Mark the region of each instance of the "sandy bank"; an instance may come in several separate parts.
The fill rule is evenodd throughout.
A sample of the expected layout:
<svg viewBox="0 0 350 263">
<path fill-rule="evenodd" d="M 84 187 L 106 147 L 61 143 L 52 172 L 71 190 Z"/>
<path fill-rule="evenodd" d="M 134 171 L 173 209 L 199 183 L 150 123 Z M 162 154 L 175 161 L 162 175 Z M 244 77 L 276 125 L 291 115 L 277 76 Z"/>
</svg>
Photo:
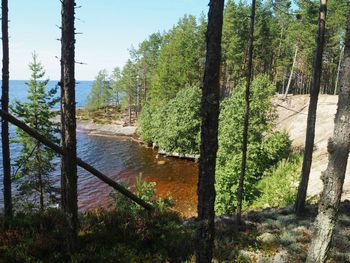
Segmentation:
<svg viewBox="0 0 350 263">
<path fill-rule="evenodd" d="M 338 96 L 328 95 L 320 95 L 318 102 L 315 138 L 315 145 L 313 155 L 313 159 L 310 176 L 308 191 L 308 195 L 317 195 L 323 190 L 323 184 L 320 178 L 321 174 L 327 167 L 328 161 L 327 144 L 328 140 L 333 134 L 334 122 L 334 118 L 337 108 Z M 296 96 L 291 96 L 285 101 L 277 99 L 274 100 L 274 104 L 276 105 L 278 114 L 277 128 L 287 130 L 293 142 L 293 146 L 298 147 L 304 147 L 304 143 L 306 134 L 306 128 L 309 99 L 309 95 L 294 95 Z M 342 199 L 350 199 L 350 165 L 348 165 L 344 185 L 344 189 Z"/>
<path fill-rule="evenodd" d="M 88 121 L 83 120 L 79 120 L 78 122 L 77 120 L 77 131 L 80 131 L 85 132 L 91 135 L 112 136 L 133 136 L 136 132 L 136 127 L 134 126 L 124 126 L 121 124 L 114 123 L 110 124 L 97 124 L 90 120 Z"/>
</svg>

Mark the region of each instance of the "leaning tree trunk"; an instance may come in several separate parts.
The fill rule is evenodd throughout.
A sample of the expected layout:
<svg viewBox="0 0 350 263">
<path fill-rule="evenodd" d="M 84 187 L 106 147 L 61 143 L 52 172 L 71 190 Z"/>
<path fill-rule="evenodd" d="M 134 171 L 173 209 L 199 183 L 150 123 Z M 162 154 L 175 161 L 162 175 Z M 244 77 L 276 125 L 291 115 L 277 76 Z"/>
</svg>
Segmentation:
<svg viewBox="0 0 350 263">
<path fill-rule="evenodd" d="M 305 204 L 308 184 L 310 171 L 312 162 L 312 157 L 314 144 L 315 130 L 316 115 L 318 98 L 320 88 L 320 84 L 322 69 L 322 59 L 324 46 L 325 32 L 325 27 L 327 7 L 327 0 L 321 0 L 319 18 L 318 26 L 317 47 L 315 56 L 315 60 L 313 74 L 313 78 L 310 93 L 310 99 L 308 112 L 306 133 L 305 146 L 302 169 L 301 175 L 301 179 L 298 190 L 297 197 L 295 205 L 295 211 L 297 215 L 302 214 L 305 208 Z"/>
<path fill-rule="evenodd" d="M 295 52 L 294 56 L 291 70 L 287 85 L 283 98 L 284 99 L 286 99 L 287 96 L 290 88 L 291 82 L 293 77 L 293 73 L 297 57 L 298 50 L 298 46 L 296 46 Z"/>
<path fill-rule="evenodd" d="M 246 172 L 247 155 L 248 137 L 249 117 L 250 99 L 250 90 L 252 78 L 252 71 L 253 51 L 254 47 L 253 43 L 254 39 L 254 31 L 255 11 L 256 1 L 252 0 L 251 14 L 250 29 L 248 58 L 248 62 L 246 78 L 245 104 L 243 134 L 242 149 L 242 153 L 241 170 L 238 188 L 237 195 L 237 200 L 236 219 L 238 224 L 241 224 L 241 219 L 242 207 L 244 188 L 244 180 Z"/>
<path fill-rule="evenodd" d="M 62 158 L 63 163 L 65 187 L 64 206 L 68 224 L 68 247 L 70 251 L 74 250 L 76 246 L 78 219 L 77 196 L 77 166 L 76 143 L 76 123 L 75 88 L 75 30 L 74 26 L 75 14 L 75 0 L 62 0 L 62 37 L 61 41 L 62 45 L 62 56 L 61 60 L 63 76 L 61 77 L 62 81 L 61 86 L 62 84 L 62 117 L 63 133 L 62 148 L 65 154 L 63 160 Z"/>
<path fill-rule="evenodd" d="M 338 102 L 338 107 L 334 123 L 335 123 L 333 136 L 328 143 L 328 150 L 329 158 L 328 167 L 322 175 L 324 186 L 319 205 L 319 212 L 315 222 L 316 231 L 310 247 L 307 262 L 325 262 L 330 246 L 331 241 L 337 218 L 338 208 L 339 208 L 346 169 L 350 146 L 350 12 L 349 14 L 347 24 L 343 67 L 340 80 L 340 88 Z"/>
<path fill-rule="evenodd" d="M 221 52 L 221 42 L 223 19 L 224 0 L 211 0 L 209 6 L 207 33 L 206 32 L 207 48 L 201 104 L 201 114 L 202 118 L 201 131 L 201 140 L 199 165 L 198 196 L 198 225 L 196 235 L 196 244 L 195 248 L 196 262 L 211 262 L 214 239 L 214 221 L 215 213 L 214 209 L 215 195 L 215 177 L 216 157 L 218 145 L 218 124 L 219 112 L 220 90 L 220 74 Z"/>
<path fill-rule="evenodd" d="M 4 211 L 6 220 L 12 218 L 12 204 L 11 181 L 10 151 L 9 144 L 9 129 L 8 122 L 2 118 L 1 124 L 2 134 L 2 144 L 3 166 L 3 183 L 4 191 L 3 189 L 4 199 Z M 1 109 L 8 113 L 9 95 L 9 49 L 8 26 L 8 0 L 2 0 L 2 41 L 3 57 L 2 80 L 2 86 Z"/>
<path fill-rule="evenodd" d="M 338 82 L 339 80 L 340 69 L 343 57 L 344 49 L 346 47 L 342 47 L 341 50 L 339 57 L 339 60 L 338 65 L 336 78 L 334 90 L 334 95 L 338 94 L 337 93 Z"/>
</svg>

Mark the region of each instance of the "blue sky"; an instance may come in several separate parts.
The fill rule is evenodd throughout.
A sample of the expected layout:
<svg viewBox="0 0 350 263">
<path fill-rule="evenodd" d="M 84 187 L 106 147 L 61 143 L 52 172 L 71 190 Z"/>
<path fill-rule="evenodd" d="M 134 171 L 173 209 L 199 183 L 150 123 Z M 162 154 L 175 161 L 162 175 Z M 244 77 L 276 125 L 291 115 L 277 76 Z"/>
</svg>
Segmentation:
<svg viewBox="0 0 350 263">
<path fill-rule="evenodd" d="M 76 80 L 90 80 L 94 78 L 99 70 L 106 68 L 109 72 L 116 66 L 122 67 L 129 56 L 128 50 L 132 45 L 136 47 L 153 32 L 168 30 L 185 14 L 191 14 L 198 17 L 203 11 L 207 15 L 209 0 L 77 0 L 77 6 L 81 5 L 76 14 L 77 19 L 76 24 L 77 32 L 82 32 L 82 35 L 77 35 L 76 52 L 76 60 L 86 63 L 88 65 L 76 65 Z M 31 55 L 33 51 L 37 53 L 46 70 L 48 77 L 53 80 L 59 79 L 59 61 L 55 56 L 60 56 L 60 44 L 57 40 L 60 36 L 60 29 L 55 25 L 60 25 L 60 0 L 10 0 L 9 6 L 10 64 L 10 79 L 28 79 L 30 75 L 28 64 L 31 60 Z"/>
</svg>

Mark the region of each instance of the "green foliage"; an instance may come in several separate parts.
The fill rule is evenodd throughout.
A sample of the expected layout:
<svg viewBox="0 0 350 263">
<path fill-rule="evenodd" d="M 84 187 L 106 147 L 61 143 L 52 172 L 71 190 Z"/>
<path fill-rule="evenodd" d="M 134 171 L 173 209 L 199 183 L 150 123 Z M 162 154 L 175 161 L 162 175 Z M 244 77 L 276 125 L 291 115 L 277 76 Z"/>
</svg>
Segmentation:
<svg viewBox="0 0 350 263">
<path fill-rule="evenodd" d="M 183 89 L 178 92 L 175 98 L 172 99 L 167 103 L 161 107 L 153 107 L 150 105 L 146 105 L 141 112 L 140 129 L 140 134 L 142 139 L 149 142 L 154 142 L 162 149 L 168 152 L 184 153 L 195 154 L 199 154 L 200 132 L 200 113 L 199 113 L 201 94 L 200 89 L 193 87 Z"/>
<path fill-rule="evenodd" d="M 163 36 L 162 44 L 160 48 L 159 59 L 156 69 L 150 92 L 153 103 L 158 103 L 165 102 L 175 97 L 178 91 L 188 86 L 200 86 L 202 81 L 202 73 L 204 66 L 204 60 L 205 54 L 203 46 L 205 45 L 204 36 L 201 26 L 197 24 L 196 18 L 193 16 L 184 16 L 172 29 Z"/>
<path fill-rule="evenodd" d="M 252 207 L 255 208 L 280 207 L 286 206 L 294 203 L 297 191 L 298 180 L 300 173 L 301 162 L 302 158 L 299 154 L 295 154 L 286 159 L 282 160 L 274 166 L 264 172 L 263 178 L 258 182 L 257 187 L 258 191 L 260 192 L 260 196 L 253 202 Z"/>
<path fill-rule="evenodd" d="M 112 195 L 116 203 L 115 209 L 106 210 L 100 209 L 93 211 L 87 211 L 80 215 L 80 225 L 78 237 L 79 247 L 73 255 L 66 252 L 65 217 L 59 210 L 51 209 L 47 211 L 24 214 L 16 214 L 12 221 L 9 229 L 2 228 L 4 219 L 0 217 L 0 258 L 6 262 L 142 262 L 182 262 L 189 259 L 193 253 L 193 229 L 184 225 L 182 220 L 178 214 L 168 209 L 170 205 L 169 200 L 155 199 L 154 184 L 143 181 L 138 177 L 135 188 L 135 193 L 140 197 L 153 204 L 156 208 L 155 212 L 151 213 L 139 207 L 114 192 Z"/>
<path fill-rule="evenodd" d="M 90 111 L 92 111 L 100 109 L 106 109 L 110 104 L 111 97 L 112 95 L 107 71 L 105 70 L 101 70 L 96 77 L 94 82 L 93 83 L 90 93 L 88 96 L 86 104 L 86 108 Z"/>
<path fill-rule="evenodd" d="M 54 168 L 53 160 L 55 153 L 50 149 L 31 137 L 21 129 L 16 129 L 17 136 L 12 140 L 21 145 L 20 155 L 15 162 L 15 169 L 14 181 L 17 185 L 17 190 L 16 195 L 17 205 L 16 209 L 23 209 L 28 208 L 32 209 L 37 208 L 43 209 L 52 204 L 57 203 L 56 196 L 58 189 L 54 187 L 54 184 L 50 175 Z M 53 141 L 58 142 L 56 135 L 59 130 L 58 124 L 53 122 L 52 118 L 56 116 L 57 112 L 53 111 L 53 107 L 58 103 L 59 99 L 56 95 L 57 88 L 49 90 L 45 89 L 49 80 L 39 80 L 45 77 L 45 72 L 41 63 L 37 61 L 37 56 L 34 52 L 33 59 L 29 66 L 32 73 L 30 81 L 25 84 L 28 86 L 28 93 L 27 102 L 21 102 L 17 101 L 11 106 L 11 110 L 25 123 Z"/>
<path fill-rule="evenodd" d="M 173 206 L 172 199 L 170 198 L 163 198 L 165 199 L 155 197 L 155 192 L 156 192 L 155 188 L 156 182 L 149 182 L 145 180 L 142 180 L 142 175 L 140 174 L 136 179 L 134 190 L 135 195 L 154 206 L 157 211 L 164 212 L 169 208 Z M 130 199 L 126 197 L 119 192 L 114 189 L 110 194 L 113 201 L 111 206 L 115 208 L 118 211 L 122 213 L 136 213 L 143 208 Z M 130 186 L 123 184 L 127 189 L 132 190 Z"/>
<path fill-rule="evenodd" d="M 121 84 L 120 86 L 121 75 L 121 71 L 119 67 L 115 67 L 110 76 L 111 98 L 112 102 L 116 105 L 114 106 L 119 106 L 121 97 L 122 89 Z"/>
<path fill-rule="evenodd" d="M 250 118 L 248 144 L 247 167 L 244 188 L 244 199 L 249 205 L 258 195 L 257 182 L 260 180 L 265 170 L 269 168 L 280 160 L 287 157 L 290 151 L 290 147 L 291 143 L 286 133 L 273 131 L 273 125 L 276 117 L 271 100 L 274 88 L 266 76 L 257 76 L 252 84 L 251 91 Z M 243 126 L 244 110 L 244 96 L 245 84 L 241 83 L 230 97 L 222 103 L 219 126 L 219 147 L 217 160 L 216 187 L 217 194 L 216 203 L 216 211 L 220 214 L 233 214 L 236 207 L 236 201 L 237 189 L 241 166 L 241 147 Z"/>
</svg>

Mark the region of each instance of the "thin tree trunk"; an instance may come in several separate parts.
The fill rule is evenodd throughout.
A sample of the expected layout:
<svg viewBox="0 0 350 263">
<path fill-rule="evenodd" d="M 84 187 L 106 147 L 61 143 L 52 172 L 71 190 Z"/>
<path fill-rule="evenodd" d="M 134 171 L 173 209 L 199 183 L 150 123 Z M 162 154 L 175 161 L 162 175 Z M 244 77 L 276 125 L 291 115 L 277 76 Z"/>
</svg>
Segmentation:
<svg viewBox="0 0 350 263">
<path fill-rule="evenodd" d="M 132 121 L 132 117 L 131 102 L 131 95 L 129 95 L 128 100 L 128 111 L 129 125 L 130 126 Z"/>
<path fill-rule="evenodd" d="M 40 150 L 41 152 L 40 144 L 38 144 L 37 149 L 35 155 L 36 160 L 38 167 L 37 174 L 37 178 L 39 186 L 39 192 L 40 210 L 43 211 L 44 211 L 44 189 L 43 176 L 41 162 L 39 154 Z"/>
<path fill-rule="evenodd" d="M 254 39 L 254 33 L 255 11 L 256 1 L 252 0 L 251 13 L 250 30 L 249 43 L 248 64 L 246 78 L 245 104 L 244 119 L 243 135 L 242 148 L 242 153 L 241 170 L 238 188 L 237 195 L 237 203 L 236 216 L 237 224 L 241 224 L 242 204 L 243 200 L 244 186 L 244 180 L 246 172 L 247 157 L 248 137 L 249 118 L 250 102 L 250 90 L 252 78 L 253 52 L 254 47 L 253 43 Z"/>
<path fill-rule="evenodd" d="M 76 247 L 78 222 L 77 191 L 77 167 L 76 144 L 76 119 L 75 86 L 75 30 L 74 26 L 75 14 L 75 0 L 62 0 L 62 37 L 61 41 L 62 45 L 62 64 L 63 68 L 62 87 L 63 92 L 62 96 L 62 122 L 64 129 L 62 147 L 65 154 L 63 160 L 63 164 L 65 180 L 65 212 L 68 223 L 68 247 L 70 251 L 74 251 Z"/>
<path fill-rule="evenodd" d="M 301 215 L 305 207 L 305 204 L 309 177 L 312 161 L 312 156 L 314 144 L 315 130 L 316 115 L 318 98 L 320 87 L 320 82 L 322 71 L 322 61 L 324 45 L 325 33 L 325 27 L 327 7 L 327 0 L 321 0 L 320 9 L 318 28 L 317 47 L 315 57 L 314 69 L 313 74 L 313 78 L 310 93 L 310 99 L 308 112 L 306 133 L 305 146 L 302 169 L 301 175 L 301 179 L 298 190 L 297 197 L 295 205 L 295 211 L 297 215 Z"/>
<path fill-rule="evenodd" d="M 338 83 L 340 71 L 341 63 L 343 58 L 344 48 L 345 48 L 344 46 L 341 50 L 339 60 L 337 71 L 336 80 L 334 90 L 334 95 L 336 95 L 338 86 Z"/>
<path fill-rule="evenodd" d="M 285 99 L 287 97 L 290 87 L 293 76 L 293 73 L 297 57 L 298 50 L 298 46 L 296 46 L 295 52 L 294 56 L 291 70 L 289 78 L 286 89 L 284 95 L 283 99 Z"/>
<path fill-rule="evenodd" d="M 215 231 L 214 222 L 215 213 L 214 209 L 215 197 L 215 175 L 216 159 L 218 144 L 218 126 L 220 95 L 220 75 L 221 53 L 221 42 L 223 19 L 224 0 L 211 0 L 209 4 L 208 23 L 206 37 L 207 45 L 207 49 L 202 92 L 201 107 L 202 124 L 201 125 L 201 139 L 199 169 L 199 176 L 197 192 L 198 194 L 198 224 L 196 234 L 196 243 L 195 248 L 196 262 L 205 263 L 211 262 Z"/>
<path fill-rule="evenodd" d="M 321 196 L 318 215 L 315 222 L 315 234 L 310 246 L 308 255 L 307 262 L 325 262 L 330 246 L 337 218 L 341 197 L 345 175 L 350 147 L 350 12 L 349 14 L 347 24 L 343 69 L 341 73 L 339 97 L 338 100 L 338 107 L 334 122 L 334 132 L 333 136 L 328 143 L 328 150 L 329 158 L 328 167 L 322 175 L 324 186 Z"/>
<path fill-rule="evenodd" d="M 2 120 L 1 124 L 2 134 L 1 132 L 2 140 L 3 168 L 3 183 L 4 191 L 3 189 L 4 199 L 4 211 L 6 219 L 12 219 L 12 203 L 11 180 L 10 150 L 9 145 L 9 128 L 7 120 Z M 8 113 L 9 95 L 9 50 L 8 27 L 8 0 L 2 0 L 2 44 L 3 56 L 2 79 L 2 86 L 1 109 Z"/>
</svg>

